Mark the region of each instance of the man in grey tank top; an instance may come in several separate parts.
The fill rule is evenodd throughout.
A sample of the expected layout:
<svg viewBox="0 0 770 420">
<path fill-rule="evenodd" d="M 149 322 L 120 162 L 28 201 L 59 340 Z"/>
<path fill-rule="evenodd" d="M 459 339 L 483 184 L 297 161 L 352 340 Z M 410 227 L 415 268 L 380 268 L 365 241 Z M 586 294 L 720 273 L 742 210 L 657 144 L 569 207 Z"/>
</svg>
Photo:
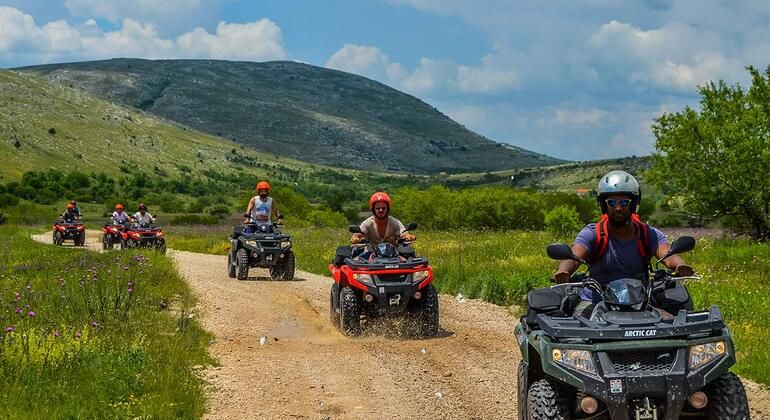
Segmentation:
<svg viewBox="0 0 770 420">
<path fill-rule="evenodd" d="M 362 240 L 366 240 L 369 244 L 376 245 L 385 242 L 396 244 L 399 238 L 409 241 L 413 241 L 416 237 L 409 232 L 405 232 L 405 227 L 399 220 L 389 215 L 389 211 L 392 203 L 390 197 L 385 192 L 377 192 L 370 197 L 370 209 L 373 215 L 361 223 L 360 228 L 363 233 L 354 233 L 351 238 L 351 243 L 356 244 L 361 243 Z M 358 256 L 362 258 L 368 257 L 368 252 Z"/>
</svg>

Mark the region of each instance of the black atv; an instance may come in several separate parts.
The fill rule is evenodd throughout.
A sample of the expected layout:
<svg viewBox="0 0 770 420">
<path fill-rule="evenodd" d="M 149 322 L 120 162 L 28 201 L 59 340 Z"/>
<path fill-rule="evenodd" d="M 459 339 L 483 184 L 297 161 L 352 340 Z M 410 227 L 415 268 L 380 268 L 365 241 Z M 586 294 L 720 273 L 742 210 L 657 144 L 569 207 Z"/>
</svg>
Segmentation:
<svg viewBox="0 0 770 420">
<path fill-rule="evenodd" d="M 334 261 L 329 267 L 334 279 L 330 295 L 330 320 L 346 335 L 358 335 L 361 331 L 361 315 L 366 321 L 381 317 L 390 317 L 403 318 L 405 322 L 401 323 L 403 331 L 406 335 L 416 335 L 420 337 L 430 337 L 437 334 L 439 327 L 439 304 L 438 295 L 432 283 L 434 278 L 432 269 L 426 257 L 415 257 L 415 252 L 409 243 L 399 240 L 397 246 L 386 242 L 373 247 L 364 242 L 358 245 L 338 247 Z M 350 233 L 362 233 L 359 226 L 353 225 L 349 226 Z M 407 231 L 416 229 L 417 225 L 412 223 L 405 227 Z M 364 250 L 369 254 L 367 258 L 360 258 Z"/>
<path fill-rule="evenodd" d="M 641 280 L 633 278 L 617 279 L 604 286 L 583 273 L 572 277 L 574 282 L 531 291 L 528 295 L 528 311 L 514 330 L 523 357 L 518 369 L 518 396 L 519 418 L 531 420 L 573 419 L 654 420 L 662 419 L 701 418 L 726 420 L 749 419 L 749 409 L 745 390 L 739 378 L 728 370 L 735 362 L 733 343 L 718 306 L 712 306 L 709 310 L 692 312 L 688 291 L 681 283 L 683 277 L 673 277 L 668 270 L 655 270 L 651 276 Z M 587 287 L 602 297 L 589 318 L 571 315 L 583 287 Z M 548 247 L 548 257 L 559 260 L 570 259 L 586 263 L 573 254 L 568 244 L 555 244 Z M 694 249 L 695 240 L 689 236 L 676 239 L 666 257 Z"/>
<path fill-rule="evenodd" d="M 248 278 L 249 269 L 253 267 L 268 268 L 272 280 L 293 280 L 295 273 L 295 258 L 290 235 L 282 233 L 278 228 L 279 224 L 257 224 L 254 220 L 249 218 L 249 223 L 242 226 L 234 226 L 231 238 L 231 248 L 228 254 L 227 270 L 229 277 L 244 280 Z"/>
</svg>

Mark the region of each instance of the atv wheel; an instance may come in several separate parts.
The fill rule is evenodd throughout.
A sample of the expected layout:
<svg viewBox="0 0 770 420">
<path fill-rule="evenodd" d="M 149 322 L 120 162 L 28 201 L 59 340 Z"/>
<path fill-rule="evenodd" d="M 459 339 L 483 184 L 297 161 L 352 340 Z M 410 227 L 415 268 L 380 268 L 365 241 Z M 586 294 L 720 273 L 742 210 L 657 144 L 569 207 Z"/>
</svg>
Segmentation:
<svg viewBox="0 0 770 420">
<path fill-rule="evenodd" d="M 228 251 L 227 266 L 228 278 L 235 278 L 236 276 L 236 268 L 232 260 L 232 253 Z"/>
<path fill-rule="evenodd" d="M 128 245 L 126 240 L 121 238 L 120 243 L 120 249 L 123 250 L 128 248 Z"/>
<path fill-rule="evenodd" d="M 156 251 L 162 254 L 165 254 L 166 252 L 166 244 L 164 239 L 159 239 L 161 240 L 157 241 L 155 247 Z"/>
<path fill-rule="evenodd" d="M 237 278 L 240 280 L 245 280 L 248 278 L 249 266 L 249 255 L 247 250 L 243 248 L 239 248 L 236 254 L 236 264 Z"/>
<path fill-rule="evenodd" d="M 56 231 L 54 234 L 54 244 L 58 245 L 62 245 L 63 243 L 63 235 L 60 231 Z"/>
<path fill-rule="evenodd" d="M 438 295 L 433 284 L 426 286 L 422 291 L 423 295 L 421 300 L 421 304 L 418 321 L 419 335 L 422 338 L 433 337 L 438 333 L 439 325 L 439 306 Z"/>
<path fill-rule="evenodd" d="M 528 364 L 521 360 L 518 367 L 518 381 L 517 385 L 518 401 L 518 418 L 521 420 L 527 420 L 527 391 L 528 385 L 527 381 L 528 377 Z"/>
<path fill-rule="evenodd" d="M 559 385 L 544 379 L 533 383 L 529 389 L 527 395 L 527 402 L 528 420 L 565 420 L 569 418 L 569 406 L 565 394 Z"/>
<path fill-rule="evenodd" d="M 107 250 L 108 248 L 112 248 L 111 236 L 107 234 L 105 234 L 104 233 L 102 242 L 103 248 L 103 250 Z"/>
<path fill-rule="evenodd" d="M 360 314 L 361 310 L 357 295 L 354 290 L 349 287 L 342 287 L 339 300 L 340 312 L 339 316 L 340 322 L 340 329 L 345 336 L 356 336 L 360 334 Z"/>
<path fill-rule="evenodd" d="M 85 231 L 81 231 L 78 236 L 79 237 L 75 240 L 75 244 L 78 246 L 84 246 L 85 244 L 86 236 Z"/>
<path fill-rule="evenodd" d="M 335 293 L 339 293 L 339 286 L 334 282 L 331 287 L 330 294 L 330 321 L 335 327 L 340 326 L 340 315 L 334 305 Z"/>
<path fill-rule="evenodd" d="M 710 383 L 705 389 L 708 399 L 707 411 L 709 420 L 727 420 L 729 419 L 746 420 L 750 418 L 750 413 L 748 405 L 746 393 L 740 378 L 734 374 L 729 372 L 722 375 Z"/>
<path fill-rule="evenodd" d="M 295 271 L 295 255 L 292 250 L 288 250 L 286 254 L 283 264 L 282 275 L 282 279 L 287 281 L 291 281 L 294 279 Z"/>
<path fill-rule="evenodd" d="M 284 267 L 282 262 L 280 262 L 268 268 L 269 273 L 272 280 L 278 280 L 282 279 L 283 275 L 283 269 Z"/>
</svg>

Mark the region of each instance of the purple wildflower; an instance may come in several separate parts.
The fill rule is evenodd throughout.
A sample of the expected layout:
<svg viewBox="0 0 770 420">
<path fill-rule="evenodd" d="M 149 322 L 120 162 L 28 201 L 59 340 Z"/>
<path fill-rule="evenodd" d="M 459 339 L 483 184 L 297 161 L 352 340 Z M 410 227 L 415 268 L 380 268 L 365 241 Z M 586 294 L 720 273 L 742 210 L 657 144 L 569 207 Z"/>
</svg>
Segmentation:
<svg viewBox="0 0 770 420">
<path fill-rule="evenodd" d="M 53 333 L 54 337 L 58 337 L 56 338 L 60 337 L 60 333 L 57 331 L 56 331 Z"/>
<path fill-rule="evenodd" d="M 16 308 L 15 313 L 17 314 L 21 314 L 23 312 L 22 309 L 23 308 Z"/>
<path fill-rule="evenodd" d="M 7 333 L 14 332 L 15 330 L 13 326 L 8 326 L 5 330 Z"/>
<path fill-rule="evenodd" d="M 133 293 L 133 288 L 130 288 L 130 286 L 127 290 L 127 292 L 129 295 Z"/>
<path fill-rule="evenodd" d="M 29 284 L 28 284 L 25 286 L 27 290 L 31 290 L 32 286 Z"/>
<path fill-rule="evenodd" d="M 82 338 L 81 337 L 81 333 L 80 332 L 76 332 L 75 334 L 75 338 L 78 339 Z"/>
<path fill-rule="evenodd" d="M 29 317 L 35 317 L 36 315 L 37 314 L 33 311 L 29 311 L 28 314 Z"/>
<path fill-rule="evenodd" d="M 94 329 L 95 328 L 99 327 L 99 323 L 96 321 L 92 321 L 91 325 Z"/>
</svg>

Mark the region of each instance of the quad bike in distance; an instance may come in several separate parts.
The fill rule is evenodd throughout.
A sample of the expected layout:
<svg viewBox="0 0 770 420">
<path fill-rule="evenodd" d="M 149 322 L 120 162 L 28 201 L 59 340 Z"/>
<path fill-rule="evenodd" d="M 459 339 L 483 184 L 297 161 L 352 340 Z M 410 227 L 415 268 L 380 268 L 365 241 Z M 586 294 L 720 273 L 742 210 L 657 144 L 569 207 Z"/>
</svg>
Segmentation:
<svg viewBox="0 0 770 420">
<path fill-rule="evenodd" d="M 439 329 L 439 303 L 437 291 L 432 284 L 434 277 L 432 268 L 426 257 L 417 257 L 411 244 L 399 239 L 397 246 L 387 242 L 373 246 L 364 242 L 350 246 L 341 246 L 337 248 L 335 259 L 329 267 L 334 280 L 330 292 L 330 321 L 340 329 L 344 335 L 357 336 L 362 332 L 362 320 L 368 322 L 381 317 L 401 318 L 401 324 L 406 327 L 406 334 L 424 338 L 436 335 Z M 352 225 L 348 228 L 351 233 L 362 233 L 358 225 Z M 406 232 L 417 228 L 416 222 L 406 226 Z M 372 255 L 367 259 L 358 256 L 365 251 Z"/>
<path fill-rule="evenodd" d="M 65 240 L 72 240 L 75 246 L 84 246 L 86 237 L 85 227 L 82 221 L 78 219 L 71 221 L 66 221 L 63 219 L 58 219 L 53 225 L 53 234 L 52 236 L 53 244 L 58 245 L 62 245 Z"/>
<path fill-rule="evenodd" d="M 122 232 L 128 228 L 127 224 L 111 220 L 104 223 L 103 229 L 102 246 L 103 250 L 112 249 L 116 244 L 120 244 L 122 239 Z"/>
<path fill-rule="evenodd" d="M 536 420 L 555 419 L 670 420 L 683 418 L 728 419 L 749 419 L 750 415 L 745 391 L 739 377 L 728 370 L 736 361 L 731 335 L 717 306 L 703 311 L 692 311 L 692 302 L 682 281 L 698 277 L 674 277 L 669 270 L 657 269 L 644 279 L 630 278 L 617 279 L 603 285 L 591 278 L 589 274 L 575 274 L 571 282 L 529 292 L 527 313 L 514 328 L 522 356 L 518 371 L 518 402 L 520 419 Z M 571 314 L 585 286 L 602 297 L 589 318 Z M 570 259 L 584 263 L 566 244 L 553 244 L 547 250 L 550 258 L 560 260 Z M 670 251 L 658 263 L 674 254 L 693 250 L 696 241 L 690 237 L 682 237 L 674 241 Z"/>
<path fill-rule="evenodd" d="M 166 244 L 163 229 L 148 223 L 132 223 L 120 231 L 121 239 L 120 238 L 121 249 L 131 249 L 138 248 L 153 249 L 161 253 L 166 253 Z"/>
<path fill-rule="evenodd" d="M 258 223 L 247 214 L 248 222 L 241 226 L 234 226 L 230 241 L 232 245 L 228 254 L 227 269 L 228 277 L 243 280 L 248 279 L 249 270 L 254 267 L 268 269 L 271 279 L 290 281 L 294 279 L 296 262 L 292 246 L 291 236 L 278 230 L 280 224 L 274 223 L 267 224 Z"/>
</svg>

